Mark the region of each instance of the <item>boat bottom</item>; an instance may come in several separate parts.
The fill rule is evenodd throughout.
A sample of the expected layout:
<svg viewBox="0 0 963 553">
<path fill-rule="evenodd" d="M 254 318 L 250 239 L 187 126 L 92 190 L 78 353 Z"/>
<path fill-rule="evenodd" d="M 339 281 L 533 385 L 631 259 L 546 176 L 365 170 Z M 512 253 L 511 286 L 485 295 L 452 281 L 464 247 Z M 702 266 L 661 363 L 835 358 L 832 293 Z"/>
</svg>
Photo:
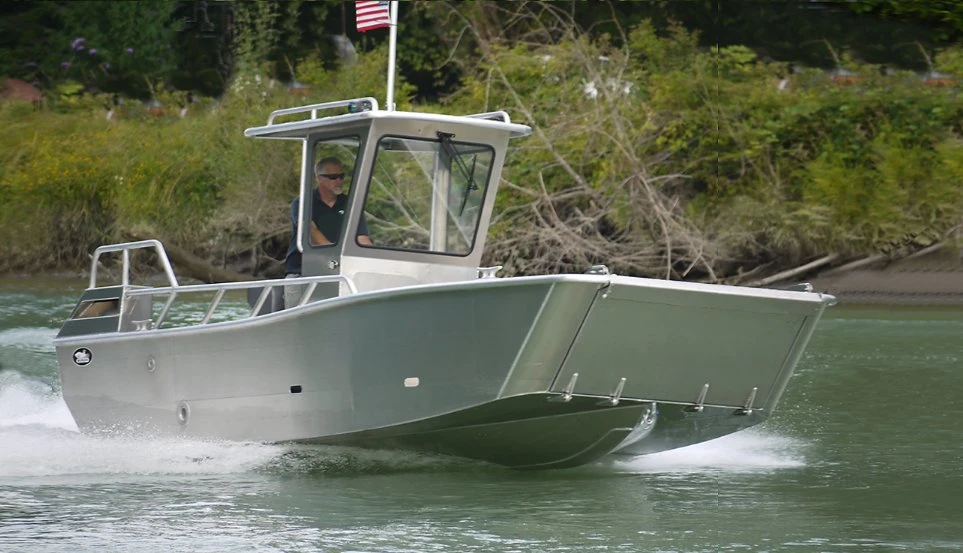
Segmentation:
<svg viewBox="0 0 963 553">
<path fill-rule="evenodd" d="M 641 439 L 625 442 L 613 452 L 618 455 L 635 456 L 651 454 L 696 444 L 714 439 L 760 424 L 768 418 L 769 414 L 761 410 L 755 410 L 749 413 L 729 407 L 705 406 L 700 410 L 693 410 L 691 406 L 672 404 L 658 404 L 656 419 L 652 429 Z"/>
<path fill-rule="evenodd" d="M 449 455 L 488 462 L 519 469 L 545 469 L 574 467 L 592 462 L 611 453 L 622 456 L 638 456 L 684 447 L 720 437 L 759 424 L 768 418 L 768 412 L 757 410 L 745 415 L 735 408 L 706 406 L 700 411 L 693 411 L 692 406 L 623 399 L 613 406 L 607 397 L 573 395 L 565 402 L 561 394 L 537 393 L 511 397 L 428 418 L 360 431 L 309 437 L 294 437 L 278 441 L 285 442 L 343 445 L 376 449 L 399 449 Z M 72 411 L 82 432 L 95 434 L 152 435 L 170 434 L 209 437 L 259 441 L 265 439 L 249 435 L 224 435 L 227 428 L 248 428 L 243 424 L 227 425 L 200 407 L 211 407 L 200 401 L 183 402 L 174 409 L 131 409 L 130 405 L 104 401 L 101 397 L 89 404 L 75 399 Z"/>
<path fill-rule="evenodd" d="M 559 401 L 559 394 L 528 394 L 504 399 L 423 420 L 366 431 L 308 439 L 300 442 L 386 449 L 403 449 L 450 455 L 489 462 L 518 469 L 568 468 L 592 462 L 612 452 L 624 441 L 651 405 L 645 402 L 624 401 L 615 406 L 598 397 L 573 396 L 567 401 Z"/>
</svg>

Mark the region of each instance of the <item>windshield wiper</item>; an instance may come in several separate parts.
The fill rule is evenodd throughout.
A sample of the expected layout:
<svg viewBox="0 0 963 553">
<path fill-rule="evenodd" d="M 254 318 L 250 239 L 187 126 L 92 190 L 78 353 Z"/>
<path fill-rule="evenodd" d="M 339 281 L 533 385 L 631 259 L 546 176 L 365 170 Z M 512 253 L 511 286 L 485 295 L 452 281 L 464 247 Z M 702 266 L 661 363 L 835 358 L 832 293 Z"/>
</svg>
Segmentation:
<svg viewBox="0 0 963 553">
<path fill-rule="evenodd" d="M 449 158 L 455 160 L 456 163 L 467 183 L 458 214 L 459 218 L 462 215 L 467 205 L 467 202 L 470 192 L 479 188 L 474 179 L 474 175 L 477 158 L 473 157 L 472 167 L 470 171 L 464 161 L 458 154 L 452 141 L 454 134 L 438 131 L 437 134 L 440 142 Z"/>
</svg>

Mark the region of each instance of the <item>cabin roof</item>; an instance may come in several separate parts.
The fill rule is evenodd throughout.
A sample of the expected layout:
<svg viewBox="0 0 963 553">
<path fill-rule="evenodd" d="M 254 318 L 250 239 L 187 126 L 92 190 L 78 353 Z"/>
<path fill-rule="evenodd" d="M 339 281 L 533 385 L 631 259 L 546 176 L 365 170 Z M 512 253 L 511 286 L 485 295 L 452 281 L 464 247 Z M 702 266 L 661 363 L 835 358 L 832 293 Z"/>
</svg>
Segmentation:
<svg viewBox="0 0 963 553">
<path fill-rule="evenodd" d="M 353 123 L 369 123 L 377 119 L 408 120 L 414 122 L 426 122 L 449 123 L 506 131 L 510 133 L 510 138 L 524 137 L 532 133 L 529 126 L 511 123 L 508 114 L 502 111 L 469 115 L 451 115 L 380 110 L 375 99 L 371 98 L 358 99 L 317 104 L 273 111 L 266 125 L 246 129 L 244 133 L 247 137 L 300 140 L 306 139 L 309 134 L 321 131 L 331 127 L 349 125 Z M 318 111 L 354 105 L 360 102 L 366 102 L 369 110 L 318 117 Z M 308 118 L 280 123 L 274 123 L 275 117 L 301 115 L 309 116 Z"/>
</svg>

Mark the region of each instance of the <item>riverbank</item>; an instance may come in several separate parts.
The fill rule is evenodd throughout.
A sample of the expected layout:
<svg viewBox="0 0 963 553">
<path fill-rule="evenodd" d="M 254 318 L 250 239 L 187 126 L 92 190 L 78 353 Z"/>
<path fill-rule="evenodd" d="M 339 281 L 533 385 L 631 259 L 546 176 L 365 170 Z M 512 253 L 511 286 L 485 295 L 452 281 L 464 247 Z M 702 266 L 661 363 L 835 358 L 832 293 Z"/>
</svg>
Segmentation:
<svg viewBox="0 0 963 553">
<path fill-rule="evenodd" d="M 811 280 L 815 290 L 835 295 L 843 304 L 856 304 L 934 306 L 963 306 L 963 252 L 943 250 L 924 256 L 911 258 L 867 268 L 862 268 L 834 274 L 828 272 Z"/>
<path fill-rule="evenodd" d="M 958 252 L 948 249 L 923 256 L 886 263 L 882 262 L 874 266 L 847 271 L 841 273 L 830 271 L 808 279 L 799 279 L 811 283 L 816 291 L 834 295 L 843 305 L 914 306 L 940 306 L 963 307 L 963 251 Z M 78 290 L 82 289 L 87 283 L 89 276 L 88 272 L 64 271 L 45 275 L 18 273 L 0 275 L 0 287 L 7 289 L 34 288 L 38 282 L 50 282 L 49 287 L 62 289 L 67 282 Z M 142 276 L 146 281 L 158 286 L 166 285 L 162 273 Z M 108 271 L 103 275 L 108 278 L 117 277 Z"/>
</svg>

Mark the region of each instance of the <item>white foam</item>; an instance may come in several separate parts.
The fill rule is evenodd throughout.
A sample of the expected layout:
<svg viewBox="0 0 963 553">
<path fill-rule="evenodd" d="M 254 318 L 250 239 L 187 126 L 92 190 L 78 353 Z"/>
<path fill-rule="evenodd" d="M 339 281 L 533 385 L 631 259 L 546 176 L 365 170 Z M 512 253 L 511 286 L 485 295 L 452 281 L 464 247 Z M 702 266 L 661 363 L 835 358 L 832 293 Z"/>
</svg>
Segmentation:
<svg viewBox="0 0 963 553">
<path fill-rule="evenodd" d="M 56 336 L 59 330 L 45 327 L 19 327 L 0 331 L 0 347 L 7 346 L 42 353 L 53 353 L 55 350 L 53 346 L 53 340 Z"/>
<path fill-rule="evenodd" d="M 802 452 L 805 444 L 798 440 L 768 433 L 757 429 L 751 429 L 687 447 L 639 457 L 615 463 L 615 468 L 620 472 L 643 473 L 751 472 L 768 471 L 806 466 Z"/>
<path fill-rule="evenodd" d="M 11 477 L 21 483 L 25 477 L 47 478 L 64 476 L 121 475 L 179 475 L 224 474 L 247 472 L 263 465 L 278 455 L 282 448 L 257 443 L 204 441 L 172 438 L 123 438 L 86 436 L 80 433 L 35 426 L 0 429 L 0 481 Z"/>
<path fill-rule="evenodd" d="M 226 442 L 132 436 L 105 437 L 84 435 L 79 432 L 61 396 L 48 385 L 25 377 L 14 371 L 2 371 L 0 375 L 0 481 L 11 477 L 22 483 L 24 477 L 45 478 L 72 475 L 106 475 L 219 474 L 245 472 L 266 464 L 283 451 L 281 447 L 249 442 Z"/>
<path fill-rule="evenodd" d="M 15 371 L 2 371 L 0 375 L 0 430 L 11 427 L 35 425 L 56 429 L 62 429 L 76 431 L 77 427 L 67 407 L 59 393 L 53 390 L 51 386 L 42 382 L 26 378 Z"/>
</svg>

